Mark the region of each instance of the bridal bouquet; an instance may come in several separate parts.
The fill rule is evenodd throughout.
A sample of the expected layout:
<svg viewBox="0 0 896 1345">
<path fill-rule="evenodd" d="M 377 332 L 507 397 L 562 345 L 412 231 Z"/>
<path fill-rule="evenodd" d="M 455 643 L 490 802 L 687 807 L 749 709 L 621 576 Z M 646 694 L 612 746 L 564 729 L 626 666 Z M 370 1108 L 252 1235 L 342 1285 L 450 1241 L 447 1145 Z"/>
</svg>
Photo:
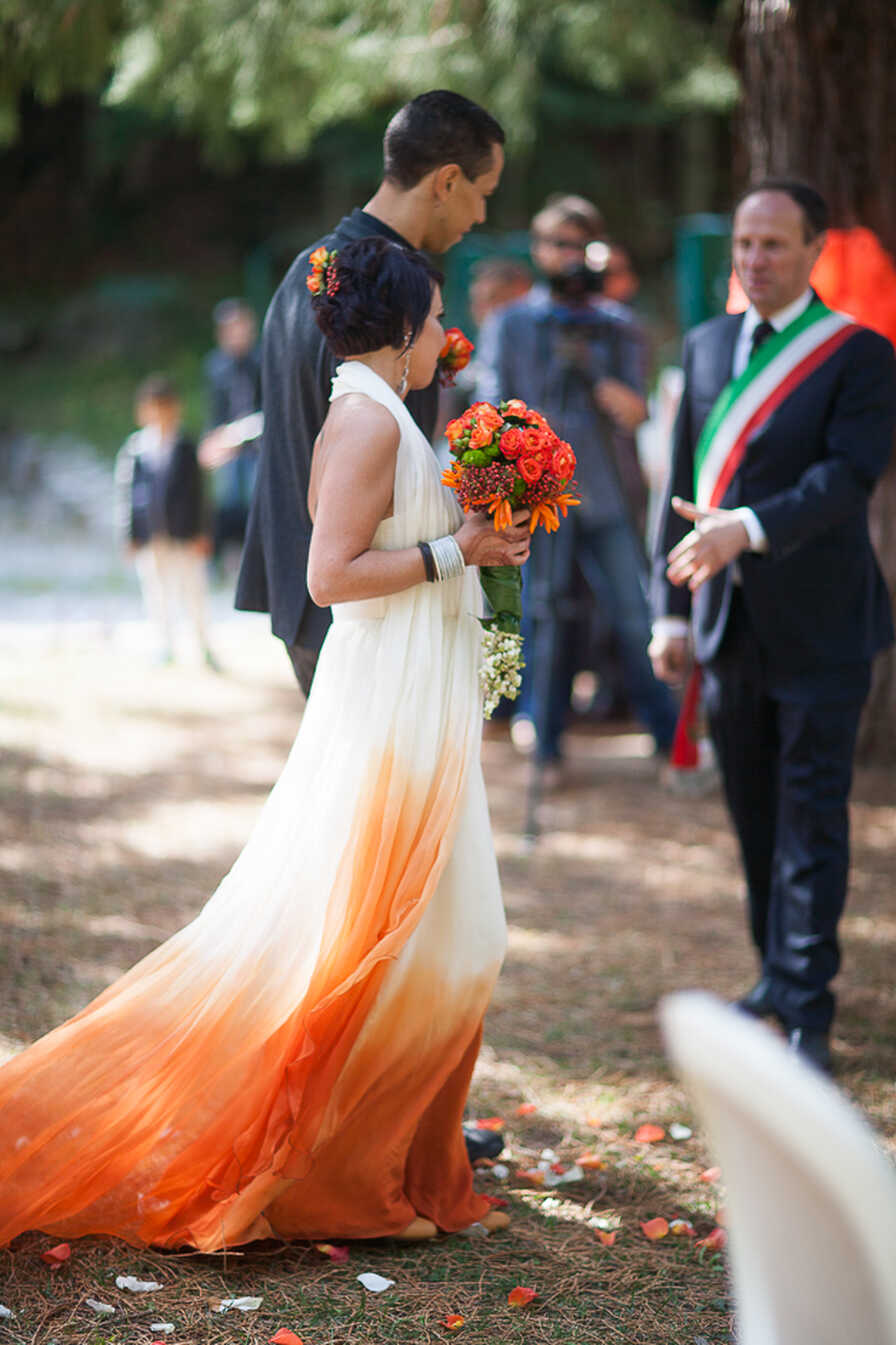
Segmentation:
<svg viewBox="0 0 896 1345">
<path fill-rule="evenodd" d="M 453 327 L 446 330 L 444 344 L 438 358 L 437 366 L 440 385 L 444 387 L 454 387 L 456 374 L 466 367 L 474 349 L 474 345 L 459 328 Z"/>
<path fill-rule="evenodd" d="M 542 415 L 517 398 L 496 406 L 486 402 L 476 403 L 447 425 L 445 432 L 454 461 L 444 472 L 442 482 L 453 490 L 465 512 L 476 511 L 492 514 L 497 531 L 509 526 L 515 509 L 529 509 L 531 533 L 540 525 L 549 533 L 559 528 L 559 516 L 579 502 L 575 495 L 576 458 L 571 446 L 556 435 Z M 481 579 L 489 614 L 482 621 L 484 629 L 482 680 L 485 718 L 490 718 L 502 695 L 515 700 L 520 688 L 523 664 L 520 625 L 522 613 L 520 567 L 511 566 L 482 567 Z"/>
</svg>

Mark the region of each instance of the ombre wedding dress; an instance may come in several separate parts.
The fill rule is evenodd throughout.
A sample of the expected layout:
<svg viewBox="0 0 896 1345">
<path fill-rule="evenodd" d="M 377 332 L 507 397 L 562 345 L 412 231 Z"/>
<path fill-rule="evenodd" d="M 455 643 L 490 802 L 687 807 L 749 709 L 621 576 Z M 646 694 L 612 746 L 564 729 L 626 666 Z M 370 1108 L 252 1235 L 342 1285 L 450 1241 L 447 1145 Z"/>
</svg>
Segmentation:
<svg viewBox="0 0 896 1345">
<path fill-rule="evenodd" d="M 421 1214 L 446 1230 L 462 1229 L 484 1216 L 489 1204 L 474 1193 L 460 1125 L 484 1014 L 505 950 L 505 926 L 479 759 L 481 704 L 478 686 L 480 590 L 473 568 L 442 584 L 422 583 L 398 595 L 337 605 L 296 742 L 241 856 L 198 917 L 68 1021 L 0 1068 L 0 1245 L 28 1229 L 65 1237 L 109 1233 L 136 1245 L 189 1246 L 208 1252 L 260 1238 L 375 1237 L 399 1232 Z M 372 545 L 395 550 L 456 530 L 462 518 L 425 439 L 393 390 L 365 365 L 350 360 L 338 368 L 332 396 L 361 393 L 391 410 L 400 428 L 392 515 L 379 525 Z"/>
</svg>

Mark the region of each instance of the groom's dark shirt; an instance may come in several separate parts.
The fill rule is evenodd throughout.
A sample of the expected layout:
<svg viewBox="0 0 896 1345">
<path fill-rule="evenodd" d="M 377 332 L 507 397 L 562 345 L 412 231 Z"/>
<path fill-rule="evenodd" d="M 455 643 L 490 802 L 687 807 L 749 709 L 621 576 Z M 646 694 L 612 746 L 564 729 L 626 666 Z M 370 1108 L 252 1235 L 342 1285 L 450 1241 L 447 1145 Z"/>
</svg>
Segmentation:
<svg viewBox="0 0 896 1345">
<path fill-rule="evenodd" d="M 329 350 L 315 319 L 306 282 L 310 252 L 323 243 L 330 251 L 367 236 L 379 235 L 409 247 L 407 240 L 373 216 L 357 208 L 330 233 L 310 246 L 295 259 L 270 303 L 262 333 L 262 397 L 264 425 L 258 475 L 249 518 L 236 595 L 237 609 L 270 612 L 273 633 L 290 646 L 319 650 L 331 619 L 329 610 L 316 607 L 307 593 L 306 575 L 311 529 L 307 500 L 313 446 L 328 411 L 332 377 L 338 361 Z M 433 435 L 437 411 L 438 388 L 435 380 L 428 388 L 408 394 L 406 403 L 428 439 Z"/>
</svg>

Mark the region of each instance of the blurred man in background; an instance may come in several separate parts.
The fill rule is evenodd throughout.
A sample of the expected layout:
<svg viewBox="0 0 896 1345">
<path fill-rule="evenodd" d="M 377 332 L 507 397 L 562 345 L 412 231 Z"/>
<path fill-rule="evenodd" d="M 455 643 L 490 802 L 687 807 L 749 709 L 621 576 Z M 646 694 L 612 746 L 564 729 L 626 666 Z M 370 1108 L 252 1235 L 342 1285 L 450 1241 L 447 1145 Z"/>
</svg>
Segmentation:
<svg viewBox="0 0 896 1345">
<path fill-rule="evenodd" d="M 633 528 L 615 461 L 613 438 L 618 429 L 631 434 L 646 414 L 642 344 L 624 317 L 599 306 L 600 268 L 588 264 L 589 250 L 604 234 L 604 223 L 594 204 L 574 195 L 552 198 L 532 222 L 532 258 L 542 278 L 523 299 L 494 314 L 484 325 L 478 349 L 478 397 L 492 402 L 519 395 L 545 415 L 558 435 L 572 444 L 578 459 L 576 478 L 582 503 L 556 535 L 536 534 L 526 577 L 525 628 L 528 635 L 527 666 L 514 740 L 520 747 L 533 740 L 547 783 L 557 783 L 574 666 L 573 628 L 582 608 L 576 596 L 577 571 L 583 577 L 592 603 L 602 604 L 616 633 L 629 699 L 662 753 L 668 750 L 674 733 L 677 707 L 669 689 L 655 679 L 646 654 L 650 625 L 645 590 L 646 565 L 643 548 Z M 606 261 L 606 247 L 601 245 L 600 261 Z"/>
<path fill-rule="evenodd" d="M 213 525 L 213 552 L 217 562 L 229 542 L 242 547 L 258 465 L 261 400 L 261 362 L 257 342 L 257 324 L 254 312 L 242 298 L 223 299 L 213 310 L 217 348 L 207 356 L 204 365 L 207 402 L 207 428 L 199 450 L 200 464 L 214 471 L 215 507 Z"/>
</svg>

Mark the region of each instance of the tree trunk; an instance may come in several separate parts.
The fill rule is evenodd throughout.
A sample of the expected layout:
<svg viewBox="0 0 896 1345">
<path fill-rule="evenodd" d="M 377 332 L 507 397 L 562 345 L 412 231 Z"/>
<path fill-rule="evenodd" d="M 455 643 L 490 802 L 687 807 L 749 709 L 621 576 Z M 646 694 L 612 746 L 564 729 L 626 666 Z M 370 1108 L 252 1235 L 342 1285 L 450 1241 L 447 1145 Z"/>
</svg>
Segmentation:
<svg viewBox="0 0 896 1345">
<path fill-rule="evenodd" d="M 891 95 L 893 71 L 896 67 L 896 5 L 893 0 L 741 0 L 733 54 L 743 79 L 744 95 L 739 122 L 739 158 L 744 184 L 770 174 L 801 177 L 815 184 L 827 199 L 835 227 L 861 225 L 871 229 L 890 252 L 896 255 L 896 106 Z M 860 753 L 865 760 L 892 761 L 896 748 L 896 652 L 890 650 L 876 660 L 872 689 L 860 729 Z M 891 594 L 896 590 L 896 451 L 873 497 L 870 513 L 873 542 Z"/>
<path fill-rule="evenodd" d="M 859 755 L 862 760 L 892 763 L 896 757 L 896 647 L 879 655 L 874 666 L 872 686 L 860 728 Z M 883 570 L 890 595 L 896 594 L 896 442 L 888 469 L 879 483 L 872 498 L 870 517 L 872 540 Z"/>
</svg>

